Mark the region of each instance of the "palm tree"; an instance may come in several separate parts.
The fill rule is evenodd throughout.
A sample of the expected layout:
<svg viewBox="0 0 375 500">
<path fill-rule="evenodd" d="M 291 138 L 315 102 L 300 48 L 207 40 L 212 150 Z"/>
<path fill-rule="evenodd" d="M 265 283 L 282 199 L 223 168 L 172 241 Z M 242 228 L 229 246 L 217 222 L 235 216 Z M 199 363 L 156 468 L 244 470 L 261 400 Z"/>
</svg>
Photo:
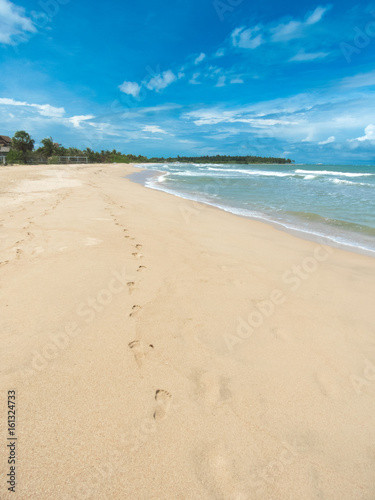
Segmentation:
<svg viewBox="0 0 375 500">
<path fill-rule="evenodd" d="M 43 156 L 47 158 L 54 156 L 56 152 L 56 147 L 51 136 L 48 138 L 44 138 L 41 142 L 44 146 L 41 148 Z"/>
</svg>

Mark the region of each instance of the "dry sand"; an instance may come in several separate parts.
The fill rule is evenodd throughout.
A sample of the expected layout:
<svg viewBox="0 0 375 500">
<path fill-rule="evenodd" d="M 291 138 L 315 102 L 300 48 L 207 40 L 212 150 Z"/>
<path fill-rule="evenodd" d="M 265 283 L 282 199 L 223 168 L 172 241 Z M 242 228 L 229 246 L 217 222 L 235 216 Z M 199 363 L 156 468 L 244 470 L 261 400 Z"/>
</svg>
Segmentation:
<svg viewBox="0 0 375 500">
<path fill-rule="evenodd" d="M 0 497 L 27 500 L 121 499 L 330 500 L 365 500 L 375 499 L 375 259 L 305 241 L 275 228 L 160 192 L 149 190 L 124 178 L 135 167 L 115 165 L 53 167 L 1 167 L 0 172 L 1 414 Z M 17 396 L 17 478 L 16 493 L 7 493 L 6 476 L 9 472 L 6 421 L 7 391 L 15 389 Z"/>
</svg>

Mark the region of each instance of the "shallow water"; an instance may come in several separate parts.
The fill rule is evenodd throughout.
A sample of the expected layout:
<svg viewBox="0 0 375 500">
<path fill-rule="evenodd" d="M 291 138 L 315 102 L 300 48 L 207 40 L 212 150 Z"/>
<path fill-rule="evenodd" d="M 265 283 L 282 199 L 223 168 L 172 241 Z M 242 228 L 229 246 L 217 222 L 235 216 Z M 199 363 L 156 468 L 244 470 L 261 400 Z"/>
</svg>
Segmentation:
<svg viewBox="0 0 375 500">
<path fill-rule="evenodd" d="M 172 163 L 170 164 L 144 164 L 142 168 L 158 171 L 159 175 L 149 177 L 146 182 L 146 186 L 207 203 L 237 214 L 274 223 L 299 232 L 359 251 L 375 255 L 375 166 L 339 165 L 257 165 L 221 164 L 192 164 Z"/>
</svg>

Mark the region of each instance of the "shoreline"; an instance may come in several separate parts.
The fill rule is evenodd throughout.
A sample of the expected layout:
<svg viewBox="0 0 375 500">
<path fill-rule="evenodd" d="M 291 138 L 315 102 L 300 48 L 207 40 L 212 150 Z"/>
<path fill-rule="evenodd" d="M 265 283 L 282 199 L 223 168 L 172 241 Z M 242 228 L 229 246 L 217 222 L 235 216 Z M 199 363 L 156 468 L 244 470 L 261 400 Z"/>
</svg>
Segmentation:
<svg viewBox="0 0 375 500">
<path fill-rule="evenodd" d="M 251 500 L 279 498 L 314 500 L 318 495 L 331 500 L 368 500 L 374 496 L 375 388 L 374 307 L 375 259 L 299 238 L 266 224 L 141 186 L 125 177 L 137 171 L 137 167 L 112 165 L 83 165 L 6 167 L 0 170 L 0 254 L 1 292 L 0 387 L 3 394 L 16 390 L 17 429 L 16 498 L 31 500 L 134 499 L 166 498 Z M 0 448 L 0 469 L 9 472 L 6 446 Z M 11 498 L 4 481 L 0 485 L 0 498 Z M 6 430 L 5 410 L 0 420 Z"/>
<path fill-rule="evenodd" d="M 157 184 L 151 185 L 151 181 L 148 186 L 146 181 L 150 181 L 155 178 L 159 177 L 168 172 L 151 170 L 144 167 L 141 163 L 142 167 L 137 167 L 133 164 L 135 167 L 150 173 L 150 176 L 146 174 L 133 181 L 147 188 L 166 193 L 195 203 L 213 207 L 219 210 L 241 217 L 265 224 L 287 233 L 305 240 L 329 246 L 373 258 L 375 258 L 375 251 L 355 244 L 339 242 L 328 236 L 301 229 L 302 228 L 291 227 L 281 222 L 271 220 L 261 216 L 260 217 L 243 214 L 233 208 L 221 206 L 194 197 L 187 194 L 176 192 L 167 188 L 159 187 Z M 129 177 L 133 175 L 132 173 Z"/>
</svg>

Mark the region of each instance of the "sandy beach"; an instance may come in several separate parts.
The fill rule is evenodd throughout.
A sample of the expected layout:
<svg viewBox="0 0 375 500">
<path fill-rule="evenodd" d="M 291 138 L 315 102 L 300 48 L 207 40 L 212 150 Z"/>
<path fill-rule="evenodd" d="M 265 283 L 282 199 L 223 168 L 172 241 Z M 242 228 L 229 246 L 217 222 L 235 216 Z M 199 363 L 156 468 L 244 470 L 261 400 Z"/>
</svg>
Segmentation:
<svg viewBox="0 0 375 500">
<path fill-rule="evenodd" d="M 0 358 L 1 411 L 0 498 L 28 500 L 132 499 L 205 500 L 371 500 L 375 498 L 375 259 L 298 238 L 276 228 L 141 186 L 125 177 L 139 169 L 126 165 L 0 167 L 0 247 L 1 341 Z M 8 491 L 9 458 L 7 414 L 7 391 L 16 391 L 16 494 Z"/>
</svg>

